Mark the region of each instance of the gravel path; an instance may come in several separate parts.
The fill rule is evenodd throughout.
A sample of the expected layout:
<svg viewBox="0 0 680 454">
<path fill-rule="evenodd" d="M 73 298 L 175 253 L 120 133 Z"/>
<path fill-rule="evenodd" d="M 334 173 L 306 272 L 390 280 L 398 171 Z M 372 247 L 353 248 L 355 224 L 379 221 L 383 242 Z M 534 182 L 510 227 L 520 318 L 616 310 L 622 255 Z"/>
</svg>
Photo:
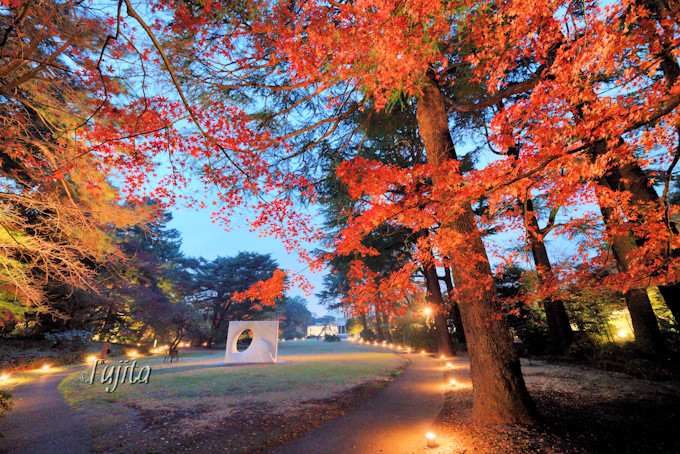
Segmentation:
<svg viewBox="0 0 680 454">
<path fill-rule="evenodd" d="M 305 436 L 288 444 L 275 449 L 271 454 L 290 454 L 335 452 L 339 453 L 374 454 L 382 453 L 397 454 L 421 452 L 426 443 L 425 434 L 431 427 L 443 404 L 443 385 L 442 362 L 427 356 L 416 354 L 408 354 L 411 364 L 382 391 L 374 398 L 359 407 L 311 432 Z"/>
<path fill-rule="evenodd" d="M 64 378 L 83 366 L 78 366 L 55 373 L 48 373 L 30 382 L 16 387 L 12 392 L 13 408 L 2 422 L 2 432 L 6 435 L 0 442 L 0 453 L 60 454 L 64 453 L 77 454 L 90 452 L 91 442 L 91 435 L 86 421 L 65 402 L 57 387 Z"/>
</svg>

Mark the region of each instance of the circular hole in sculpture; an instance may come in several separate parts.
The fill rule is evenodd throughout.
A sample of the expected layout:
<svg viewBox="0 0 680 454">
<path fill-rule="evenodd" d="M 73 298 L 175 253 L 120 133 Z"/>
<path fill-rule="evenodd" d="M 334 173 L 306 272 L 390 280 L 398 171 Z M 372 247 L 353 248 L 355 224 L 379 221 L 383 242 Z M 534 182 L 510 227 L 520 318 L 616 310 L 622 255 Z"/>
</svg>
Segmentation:
<svg viewBox="0 0 680 454">
<path fill-rule="evenodd" d="M 237 342 L 237 351 L 242 352 L 249 348 L 252 342 L 253 338 L 253 333 L 251 329 L 247 329 L 239 334 Z"/>
</svg>

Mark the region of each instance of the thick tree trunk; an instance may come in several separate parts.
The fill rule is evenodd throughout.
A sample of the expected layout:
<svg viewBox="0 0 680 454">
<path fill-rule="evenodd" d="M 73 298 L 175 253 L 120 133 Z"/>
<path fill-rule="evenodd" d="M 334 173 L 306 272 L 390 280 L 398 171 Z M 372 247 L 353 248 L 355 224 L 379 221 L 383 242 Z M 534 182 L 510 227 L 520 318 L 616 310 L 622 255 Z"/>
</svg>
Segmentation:
<svg viewBox="0 0 680 454">
<path fill-rule="evenodd" d="M 377 341 L 382 342 L 386 340 L 382 327 L 380 322 L 379 313 L 377 306 L 374 306 L 375 312 L 376 327 Z"/>
<path fill-rule="evenodd" d="M 624 296 L 631 319 L 636 342 L 641 349 L 651 353 L 659 353 L 664 351 L 664 347 L 657 321 L 647 294 L 646 290 L 642 288 L 636 288 L 628 291 Z M 617 227 L 613 209 L 607 205 L 607 203 L 598 192 L 597 196 L 604 222 L 609 233 L 612 250 L 619 272 L 626 273 L 629 268 L 632 255 L 636 247 L 634 240 L 630 235 L 617 234 Z M 607 183 L 602 177 L 600 184 L 606 188 Z"/>
<path fill-rule="evenodd" d="M 366 314 L 361 314 L 361 320 L 364 333 L 368 334 L 369 328 Z"/>
<path fill-rule="evenodd" d="M 665 351 L 657 321 L 647 294 L 646 289 L 638 287 L 630 290 L 624 295 L 633 326 L 636 342 L 639 348 L 650 353 L 659 353 Z M 610 205 L 610 201 L 603 196 L 600 191 L 595 190 L 605 226 L 608 231 L 612 250 L 619 272 L 627 274 L 636 251 L 636 241 L 627 224 L 624 233 L 619 229 L 614 210 Z M 637 164 L 623 162 L 617 166 L 614 166 L 607 174 L 599 178 L 599 185 L 610 190 L 624 189 L 628 190 L 634 186 L 638 189 L 630 192 L 635 197 L 640 197 L 649 200 L 654 198 L 655 192 L 652 187 L 644 184 L 646 180 L 644 174 Z M 607 142 L 599 141 L 592 144 L 589 151 L 592 158 L 605 154 L 608 148 Z M 583 120 L 583 106 L 573 108 L 572 112 L 579 122 Z M 630 180 L 625 183 L 621 177 L 625 174 Z M 632 222 L 640 222 L 636 219 L 628 219 Z"/>
<path fill-rule="evenodd" d="M 480 233 L 475 223 L 474 214 L 469 203 L 449 206 L 446 215 L 452 218 L 450 222 L 443 223 L 439 233 L 451 233 L 465 240 L 456 244 L 456 248 L 441 251 L 452 260 L 452 276 L 457 292 L 462 317 L 466 332 L 474 395 L 473 416 L 483 421 L 502 423 L 533 423 L 536 415 L 535 406 L 525 386 L 518 357 L 513 346 L 510 332 L 500 309 L 493 286 L 493 276 Z M 447 114 L 434 73 L 430 70 L 426 74 L 421 96 L 417 106 L 417 118 L 420 135 L 424 143 L 428 162 L 436 167 L 449 159 L 457 159 L 449 130 Z M 436 190 L 438 184 L 435 178 L 434 185 Z"/>
<path fill-rule="evenodd" d="M 680 78 L 680 66 L 677 60 L 673 55 L 673 44 L 667 38 L 674 35 L 671 23 L 674 18 L 677 25 L 679 3 L 675 1 L 653 0 L 643 0 L 643 4 L 647 7 L 652 14 L 652 18 L 658 22 L 666 30 L 666 39 L 661 34 L 657 35 L 659 47 L 657 55 L 669 89 L 675 85 Z M 631 201 L 640 207 L 649 204 L 658 206 L 662 202 L 648 177 L 635 161 L 620 165 L 607 174 L 606 178 L 611 188 L 617 191 L 628 191 L 631 195 Z M 677 324 L 680 325 L 680 281 L 666 285 L 660 285 L 659 289 Z M 645 243 L 642 239 L 636 237 L 636 242 L 640 245 Z M 680 128 L 677 128 L 679 141 L 680 139 Z M 677 231 L 677 226 L 672 227 Z"/>
<path fill-rule="evenodd" d="M 451 302 L 451 307 L 450 314 L 454 324 L 456 341 L 460 344 L 465 344 L 466 342 L 465 334 L 459 307 L 458 303 L 453 299 L 454 292 L 454 288 L 450 269 L 446 266 L 445 271 L 444 280 L 449 298 Z"/>
<path fill-rule="evenodd" d="M 675 326 L 680 326 L 680 285 L 678 283 L 670 285 L 662 285 L 658 286 L 660 292 L 667 306 L 670 310 L 675 322 Z"/>
<path fill-rule="evenodd" d="M 219 343 L 217 338 L 215 338 L 220 327 L 224 319 L 231 304 L 231 301 L 227 302 L 227 303 L 220 307 L 219 311 L 213 313 L 213 318 L 211 327 L 210 338 L 208 342 L 209 346 L 215 343 Z"/>
<path fill-rule="evenodd" d="M 427 291 L 427 298 L 428 302 L 434 311 L 434 317 L 437 341 L 437 351 L 438 355 L 451 356 L 455 356 L 455 347 L 452 342 L 445 316 L 443 312 L 444 304 L 435 265 L 431 262 L 423 266 L 424 273 Z"/>
<path fill-rule="evenodd" d="M 528 199 L 524 204 L 525 212 L 525 222 L 527 231 L 527 235 L 530 245 L 540 285 L 551 282 L 555 279 L 554 278 L 551 265 L 534 210 L 532 200 Z M 568 317 L 566 310 L 562 301 L 554 298 L 550 298 L 543 302 L 549 333 L 550 341 L 554 349 L 561 354 L 565 354 L 573 340 L 574 336 Z"/>
<path fill-rule="evenodd" d="M 390 330 L 389 321 L 387 315 L 381 312 L 379 312 L 376 314 L 381 323 L 385 339 L 388 343 L 392 343 L 393 341 Z"/>
</svg>

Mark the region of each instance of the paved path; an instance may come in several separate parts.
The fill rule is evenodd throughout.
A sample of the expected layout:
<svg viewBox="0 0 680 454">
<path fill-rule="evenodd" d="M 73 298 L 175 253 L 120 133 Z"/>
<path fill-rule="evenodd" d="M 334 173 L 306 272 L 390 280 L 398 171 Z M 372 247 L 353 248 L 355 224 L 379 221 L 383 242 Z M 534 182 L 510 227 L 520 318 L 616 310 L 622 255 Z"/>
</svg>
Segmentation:
<svg viewBox="0 0 680 454">
<path fill-rule="evenodd" d="M 374 398 L 337 419 L 331 421 L 301 438 L 274 450 L 271 454 L 309 454 L 333 452 L 340 453 L 373 454 L 383 453 L 394 454 L 414 453 L 424 451 L 426 441 L 425 434 L 441 410 L 443 403 L 443 382 L 442 361 L 418 354 L 408 354 L 412 364 L 407 368 Z"/>
<path fill-rule="evenodd" d="M 15 388 L 12 392 L 13 408 L 2 422 L 0 430 L 6 435 L 0 441 L 0 453 L 60 454 L 77 454 L 90 452 L 91 442 L 91 434 L 86 421 L 65 402 L 57 387 L 64 378 L 82 366 L 55 373 L 47 373 L 43 376 Z"/>
<path fill-rule="evenodd" d="M 309 454 L 329 452 L 377 454 L 382 453 L 397 454 L 421 452 L 425 442 L 424 436 L 439 413 L 443 403 L 443 386 L 442 361 L 426 356 L 408 353 L 411 364 L 383 390 L 375 397 L 357 408 L 317 429 L 303 437 L 275 450 L 274 454 Z M 86 421 L 64 401 L 57 387 L 66 376 L 79 369 L 86 370 L 84 366 L 76 366 L 57 373 L 50 373 L 16 388 L 12 391 L 14 407 L 1 424 L 1 430 L 6 437 L 0 440 L 0 453 L 72 454 L 89 453 L 91 449 L 91 434 Z M 157 371 L 154 373 L 164 373 L 216 366 L 205 364 L 190 364 Z M 384 350 L 367 346 L 367 350 Z"/>
</svg>

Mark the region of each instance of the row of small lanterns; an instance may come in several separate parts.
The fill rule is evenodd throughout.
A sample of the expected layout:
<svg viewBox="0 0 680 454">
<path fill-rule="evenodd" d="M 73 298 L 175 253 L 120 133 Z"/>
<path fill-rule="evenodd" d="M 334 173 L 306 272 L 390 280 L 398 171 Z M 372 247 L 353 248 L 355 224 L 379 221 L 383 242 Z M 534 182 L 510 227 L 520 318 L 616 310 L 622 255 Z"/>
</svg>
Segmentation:
<svg viewBox="0 0 680 454">
<path fill-rule="evenodd" d="M 405 349 L 403 350 L 410 354 L 413 350 L 409 347 L 396 346 L 391 343 L 388 344 L 387 341 L 377 342 L 379 341 L 364 341 L 363 339 L 355 340 L 350 338 L 350 341 L 360 344 L 381 346 L 399 350 Z M 432 432 L 427 432 L 425 435 L 427 448 L 433 448 L 438 446 L 436 439 L 436 434 Z M 453 369 L 453 364 L 450 362 L 446 362 L 444 366 L 444 370 Z M 457 383 L 455 379 L 450 379 L 448 384 L 452 387 L 455 387 Z M 426 350 L 421 350 L 419 354 L 423 355 L 427 354 Z M 446 356 L 442 355 L 440 357 L 441 360 L 447 360 Z"/>
</svg>

